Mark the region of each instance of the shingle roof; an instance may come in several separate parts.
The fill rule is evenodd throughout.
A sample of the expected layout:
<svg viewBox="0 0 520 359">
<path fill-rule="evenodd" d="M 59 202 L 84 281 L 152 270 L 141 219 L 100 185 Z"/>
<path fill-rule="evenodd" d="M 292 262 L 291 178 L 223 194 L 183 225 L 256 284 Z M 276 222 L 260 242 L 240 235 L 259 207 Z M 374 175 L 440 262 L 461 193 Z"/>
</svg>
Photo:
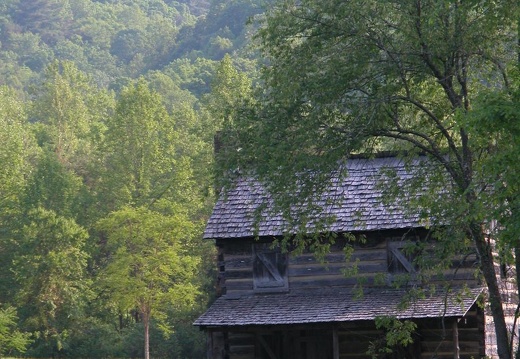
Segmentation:
<svg viewBox="0 0 520 359">
<path fill-rule="evenodd" d="M 237 298 L 221 297 L 193 324 L 197 326 L 228 326 L 273 325 L 318 323 L 343 322 L 367 320 L 373 320 L 377 317 L 386 316 L 392 316 L 401 319 L 411 319 L 443 317 L 463 317 L 476 301 L 482 292 L 481 287 L 465 291 L 449 293 L 439 292 L 413 301 L 404 309 L 400 309 L 407 291 L 401 290 L 375 290 L 365 293 L 362 299 L 355 298 L 352 293 L 339 291 L 323 291 L 287 294 L 256 295 Z"/>
<path fill-rule="evenodd" d="M 340 179 L 334 178 L 331 186 L 322 194 L 323 215 L 332 216 L 336 219 L 329 228 L 332 232 L 348 232 L 421 227 L 420 220 L 418 213 L 414 214 L 407 213 L 396 204 L 386 205 L 382 204 L 382 189 L 378 185 L 386 169 L 394 170 L 400 182 L 409 179 L 413 176 L 402 160 L 394 157 L 367 159 L 349 159 L 346 165 L 348 175 Z M 257 236 L 278 236 L 284 234 L 284 222 L 281 216 L 269 214 L 264 211 L 259 222 L 255 223 L 258 216 L 255 212 L 263 203 L 273 203 L 260 183 L 250 179 L 240 179 L 232 190 L 218 200 L 206 227 L 204 238 L 235 238 Z M 413 164 L 419 167 L 422 160 L 418 159 Z"/>
</svg>

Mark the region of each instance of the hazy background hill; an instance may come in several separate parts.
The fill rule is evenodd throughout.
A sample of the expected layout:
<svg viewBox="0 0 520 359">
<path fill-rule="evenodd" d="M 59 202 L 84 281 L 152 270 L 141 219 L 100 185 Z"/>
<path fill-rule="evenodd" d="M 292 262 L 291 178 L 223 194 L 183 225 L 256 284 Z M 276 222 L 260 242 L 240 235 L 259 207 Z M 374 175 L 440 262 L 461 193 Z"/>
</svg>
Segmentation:
<svg viewBox="0 0 520 359">
<path fill-rule="evenodd" d="M 263 11 L 261 2 L 252 0 L 204 1 L 133 0 L 125 1 L 63 0 L 4 0 L 0 6 L 0 82 L 25 93 L 31 85 L 40 81 L 42 72 L 48 64 L 55 60 L 70 60 L 82 71 L 92 75 L 97 85 L 116 88 L 127 78 L 136 78 L 155 70 L 174 73 L 181 77 L 185 76 L 178 68 L 179 61 L 194 67 L 194 77 L 201 76 L 196 64 L 206 63 L 202 60 L 219 61 L 226 54 L 233 54 L 238 63 L 241 57 L 248 59 L 248 52 L 243 50 L 250 40 L 251 30 L 246 25 L 248 18 Z M 196 93 L 205 91 L 191 87 Z M 191 80 L 200 82 L 200 77 Z"/>
<path fill-rule="evenodd" d="M 152 358 L 205 358 L 205 335 L 191 324 L 208 306 L 215 294 L 215 255 L 213 245 L 201 239 L 205 222 L 214 202 L 213 141 L 234 103 L 250 95 L 257 66 L 255 52 L 249 45 L 254 29 L 246 24 L 250 18 L 263 12 L 261 1 L 243 0 L 2 0 L 0 8 L 0 210 L 0 356 L 107 358 L 132 358 L 144 356 L 144 327 L 149 327 Z M 129 236 L 126 225 L 141 229 Z M 150 281 L 145 285 L 139 280 L 145 276 Z M 149 307 L 154 314 L 144 319 Z"/>
</svg>

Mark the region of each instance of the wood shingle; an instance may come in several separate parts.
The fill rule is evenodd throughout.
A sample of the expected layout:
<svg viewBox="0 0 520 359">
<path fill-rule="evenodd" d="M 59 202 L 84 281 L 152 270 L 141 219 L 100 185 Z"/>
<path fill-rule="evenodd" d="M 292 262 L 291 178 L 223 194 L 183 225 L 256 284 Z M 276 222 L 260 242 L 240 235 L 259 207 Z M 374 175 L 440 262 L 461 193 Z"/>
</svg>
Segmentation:
<svg viewBox="0 0 520 359">
<path fill-rule="evenodd" d="M 260 295 L 237 298 L 221 297 L 194 324 L 198 326 L 231 326 L 276 325 L 346 322 L 373 320 L 378 317 L 391 316 L 401 319 L 414 319 L 446 317 L 463 317 L 476 301 L 482 292 L 482 288 L 475 288 L 463 293 L 451 293 L 440 292 L 428 294 L 423 298 L 416 299 L 402 308 L 407 292 L 403 290 L 376 290 L 366 291 L 362 298 L 356 298 L 352 292 L 339 290 L 329 290 L 309 291 L 298 293 Z"/>
<path fill-rule="evenodd" d="M 420 218 L 418 213 L 411 214 L 406 212 L 396 204 L 384 204 L 382 190 L 380 184 L 388 170 L 393 171 L 401 182 L 413 176 L 409 169 L 401 159 L 392 157 L 368 159 L 350 159 L 346 164 L 347 175 L 333 178 L 329 187 L 325 190 L 319 203 L 323 209 L 322 216 L 331 217 L 335 219 L 328 229 L 334 232 L 348 232 L 393 229 L 411 228 L 420 226 Z M 282 236 L 286 230 L 286 223 L 281 216 L 263 211 L 258 222 L 257 209 L 264 204 L 271 204 L 272 200 L 259 182 L 249 179 L 241 178 L 226 196 L 219 199 L 209 220 L 204 234 L 204 238 L 240 238 L 257 236 Z M 420 166 L 420 160 L 416 160 L 412 167 Z"/>
</svg>

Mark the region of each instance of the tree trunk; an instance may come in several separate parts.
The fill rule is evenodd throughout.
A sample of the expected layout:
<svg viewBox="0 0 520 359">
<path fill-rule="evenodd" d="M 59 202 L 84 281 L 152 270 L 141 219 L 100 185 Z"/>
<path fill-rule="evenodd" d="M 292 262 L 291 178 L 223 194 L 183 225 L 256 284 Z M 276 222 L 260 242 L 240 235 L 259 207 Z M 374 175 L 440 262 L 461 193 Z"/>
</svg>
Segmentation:
<svg viewBox="0 0 520 359">
<path fill-rule="evenodd" d="M 142 317 L 144 328 L 144 358 L 146 359 L 150 359 L 149 338 L 149 334 L 150 316 L 150 312 L 149 308 L 145 308 L 142 312 Z"/>
<path fill-rule="evenodd" d="M 517 243 L 517 245 L 514 250 L 515 260 L 516 287 L 518 296 L 520 299 L 520 248 Z M 515 358 L 520 359 L 520 346 L 519 339 L 515 337 L 515 334 L 518 330 L 518 323 L 514 329 L 515 332 L 511 333 L 511 351 L 513 352 L 515 343 L 517 345 L 516 349 Z M 517 312 L 515 314 L 516 317 L 515 320 L 518 320 L 518 312 Z M 517 306 L 517 311 L 519 310 Z M 520 303 L 517 305 L 520 306 Z"/>
<path fill-rule="evenodd" d="M 498 354 L 500 359 L 511 359 L 511 355 L 509 347 L 509 333 L 506 324 L 502 301 L 495 269 L 493 255 L 491 246 L 487 241 L 482 226 L 474 222 L 470 224 L 471 234 L 479 255 L 481 263 L 480 267 L 487 285 L 490 309 L 494 322 Z"/>
</svg>

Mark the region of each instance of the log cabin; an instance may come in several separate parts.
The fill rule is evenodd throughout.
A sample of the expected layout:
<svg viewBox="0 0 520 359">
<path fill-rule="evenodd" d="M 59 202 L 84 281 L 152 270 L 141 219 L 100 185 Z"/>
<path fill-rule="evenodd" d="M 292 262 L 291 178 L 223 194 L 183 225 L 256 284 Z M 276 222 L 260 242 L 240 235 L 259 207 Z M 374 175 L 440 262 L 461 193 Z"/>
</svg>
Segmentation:
<svg viewBox="0 0 520 359">
<path fill-rule="evenodd" d="M 204 237 L 215 241 L 218 251 L 217 300 L 193 323 L 207 333 L 207 359 L 340 359 L 385 358 L 496 358 L 493 324 L 485 304 L 485 291 L 475 274 L 477 268 L 475 252 L 453 255 L 454 269 L 440 275 L 430 276 L 427 283 L 421 280 L 412 252 L 404 249 L 410 244 L 428 240 L 429 230 L 420 214 L 403 208 L 402 203 L 385 203 L 380 182 L 389 168 L 401 180 L 414 176 L 413 168 L 398 158 L 385 156 L 374 158 L 352 158 L 347 163 L 347 175 L 334 179 L 322 195 L 323 212 L 334 219 L 327 226 L 327 232 L 334 234 L 328 253 L 321 258 L 308 250 L 292 251 L 278 244 L 291 232 L 282 216 L 262 209 L 272 201 L 269 195 L 258 182 L 250 179 L 240 179 L 234 187 L 219 199 L 207 224 Z M 400 326 L 413 323 L 408 344 L 401 341 L 391 344 L 389 335 L 403 333 Z M 345 247 L 354 249 L 347 254 Z M 309 224 L 309 234 L 314 231 Z"/>
</svg>

